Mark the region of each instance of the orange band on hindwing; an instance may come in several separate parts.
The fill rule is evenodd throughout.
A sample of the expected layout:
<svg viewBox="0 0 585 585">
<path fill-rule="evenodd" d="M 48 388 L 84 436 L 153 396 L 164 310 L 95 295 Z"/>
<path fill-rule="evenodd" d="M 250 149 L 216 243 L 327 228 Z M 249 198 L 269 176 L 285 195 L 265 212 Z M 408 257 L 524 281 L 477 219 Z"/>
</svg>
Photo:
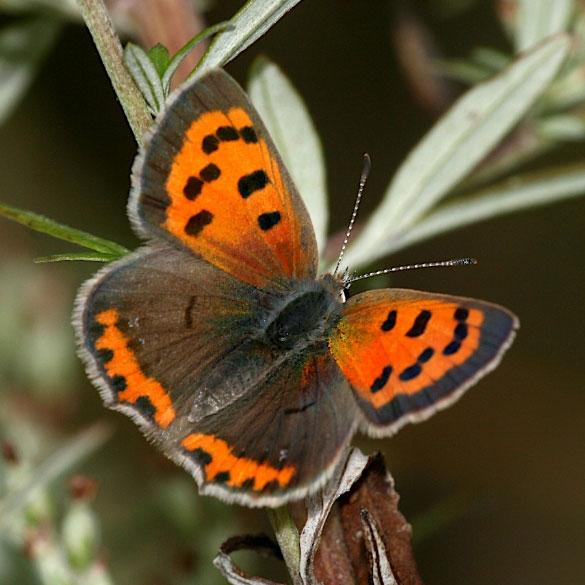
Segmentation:
<svg viewBox="0 0 585 585">
<path fill-rule="evenodd" d="M 101 354 L 106 356 L 103 366 L 109 378 L 110 385 L 117 391 L 116 400 L 133 404 L 143 413 L 147 412 L 152 415 L 156 424 L 162 428 L 167 428 L 176 417 L 171 398 L 159 382 L 143 373 L 135 354 L 128 345 L 130 341 L 118 327 L 119 315 L 115 308 L 100 312 L 96 316 L 96 321 L 104 328 L 102 333 L 95 342 L 95 347 Z"/>
<path fill-rule="evenodd" d="M 267 463 L 261 463 L 249 458 L 235 456 L 229 444 L 223 440 L 212 435 L 193 433 L 183 439 L 181 444 L 190 454 L 195 455 L 195 459 L 202 467 L 205 481 L 220 481 L 231 487 L 240 488 L 250 484 L 252 490 L 258 492 L 264 490 L 269 483 L 276 482 L 282 488 L 289 484 L 296 472 L 296 467 L 291 465 L 279 469 Z"/>
</svg>

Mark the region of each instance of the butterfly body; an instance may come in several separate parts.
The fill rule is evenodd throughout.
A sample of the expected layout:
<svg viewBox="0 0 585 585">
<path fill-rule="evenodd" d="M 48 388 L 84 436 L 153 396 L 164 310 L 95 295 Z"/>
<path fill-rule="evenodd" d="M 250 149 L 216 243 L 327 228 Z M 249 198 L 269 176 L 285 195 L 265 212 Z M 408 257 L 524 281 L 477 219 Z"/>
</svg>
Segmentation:
<svg viewBox="0 0 585 585">
<path fill-rule="evenodd" d="M 248 505 L 277 506 L 315 491 L 326 481 L 357 429 L 376 436 L 389 436 L 406 423 L 424 419 L 457 399 L 472 383 L 495 366 L 512 339 L 518 321 L 505 309 L 482 301 L 392 288 L 359 294 L 345 302 L 343 279 L 331 275 L 317 276 L 317 248 L 309 215 L 257 113 L 234 81 L 220 70 L 180 90 L 156 123 L 148 144 L 136 160 L 129 209 L 134 227 L 149 243 L 128 256 L 106 267 L 80 289 L 75 322 L 82 357 L 106 404 L 131 416 L 153 442 L 194 476 L 202 492 Z"/>
</svg>

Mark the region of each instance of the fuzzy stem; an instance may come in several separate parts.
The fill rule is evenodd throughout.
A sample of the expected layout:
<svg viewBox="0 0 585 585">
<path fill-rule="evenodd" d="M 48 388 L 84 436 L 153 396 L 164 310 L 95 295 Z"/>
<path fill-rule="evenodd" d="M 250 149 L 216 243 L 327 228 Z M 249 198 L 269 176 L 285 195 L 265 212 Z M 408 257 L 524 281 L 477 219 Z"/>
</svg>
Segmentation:
<svg viewBox="0 0 585 585">
<path fill-rule="evenodd" d="M 294 584 L 300 583 L 299 564 L 300 566 L 300 542 L 298 530 L 286 505 L 275 509 L 267 509 L 268 516 L 290 575 Z"/>
<path fill-rule="evenodd" d="M 119 39 L 115 32 L 106 7 L 102 0 L 78 0 L 78 5 L 84 20 L 92 36 L 118 98 L 120 101 L 132 130 L 139 145 L 143 144 L 145 135 L 152 123 L 152 118 L 149 113 L 146 102 L 131 77 L 123 61 L 123 50 Z"/>
</svg>

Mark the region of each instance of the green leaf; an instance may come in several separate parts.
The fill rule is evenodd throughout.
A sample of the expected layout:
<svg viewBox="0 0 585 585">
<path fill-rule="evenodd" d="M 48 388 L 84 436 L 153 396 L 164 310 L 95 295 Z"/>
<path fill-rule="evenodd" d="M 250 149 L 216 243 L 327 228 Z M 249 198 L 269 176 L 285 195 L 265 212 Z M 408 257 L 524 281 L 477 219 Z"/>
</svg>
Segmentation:
<svg viewBox="0 0 585 585">
<path fill-rule="evenodd" d="M 4 204 L 0 204 L 0 215 L 13 220 L 34 230 L 77 245 L 117 258 L 127 254 L 129 250 L 118 244 L 92 235 L 83 231 L 66 226 L 48 218 L 38 214 L 23 210 Z"/>
<path fill-rule="evenodd" d="M 277 66 L 265 58 L 255 60 L 249 87 L 249 96 L 259 112 L 278 148 L 307 207 L 315 229 L 319 249 L 323 251 L 327 235 L 328 214 L 325 167 L 322 148 L 319 137 L 304 103 L 299 95 L 288 79 Z"/>
<path fill-rule="evenodd" d="M 132 43 L 128 43 L 124 50 L 124 61 L 133 78 L 144 97 L 152 113 L 157 114 L 163 106 L 165 101 L 165 94 L 162 82 L 155 66 L 146 52 L 140 47 Z"/>
<path fill-rule="evenodd" d="M 491 70 L 470 60 L 458 59 L 450 59 L 448 60 L 438 60 L 434 62 L 434 66 L 437 73 L 443 76 L 463 83 L 469 85 L 473 85 L 484 81 L 491 76 Z"/>
<path fill-rule="evenodd" d="M 165 90 L 165 92 L 168 96 L 172 77 L 182 62 L 193 48 L 205 40 L 221 31 L 226 29 L 233 30 L 233 27 L 229 21 L 224 21 L 207 28 L 185 44 L 171 59 L 162 77 L 162 84 Z"/>
<path fill-rule="evenodd" d="M 65 253 L 34 258 L 34 263 L 50 263 L 68 261 L 81 261 L 104 262 L 111 262 L 121 257 L 118 255 L 105 254 L 101 252 L 82 252 L 80 253 Z"/>
<path fill-rule="evenodd" d="M 224 65 L 233 59 L 264 34 L 281 18 L 301 0 L 249 0 L 243 7 L 230 21 L 233 28 L 218 35 L 211 44 L 198 66 L 195 73 L 198 77 L 207 71 Z"/>
<path fill-rule="evenodd" d="M 390 254 L 421 241 L 429 239 L 445 232 L 453 230 L 500 215 L 548 204 L 561 200 L 585 195 L 585 166 L 581 165 L 575 166 L 571 165 L 528 175 L 515 177 L 501 184 L 442 206 L 430 214 L 401 237 L 386 242 L 380 255 Z"/>
<path fill-rule="evenodd" d="M 389 241 L 403 238 L 420 217 L 424 215 L 469 173 L 525 115 L 548 86 L 564 61 L 570 47 L 570 38 L 566 35 L 558 35 L 518 59 L 496 77 L 473 88 L 463 95 L 412 151 L 397 171 L 381 203 L 344 257 L 345 262 L 354 268 L 361 264 L 375 260 L 386 253 Z"/>
<path fill-rule="evenodd" d="M 510 56 L 506 54 L 489 47 L 482 47 L 480 46 L 472 51 L 472 60 L 480 66 L 482 66 L 495 73 L 503 69 L 509 64 L 511 60 Z"/>
<path fill-rule="evenodd" d="M 550 141 L 559 142 L 571 142 L 569 141 L 579 142 L 585 140 L 585 119 L 577 115 L 563 114 L 546 116 L 539 120 L 537 126 L 539 135 Z"/>
<path fill-rule="evenodd" d="M 158 43 L 150 48 L 147 53 L 157 72 L 161 79 L 165 71 L 168 67 L 170 62 L 170 57 L 168 49 L 160 43 Z"/>
<path fill-rule="evenodd" d="M 522 52 L 531 48 L 549 36 L 566 30 L 575 9 L 575 0 L 518 0 L 518 4 L 515 31 L 515 42 L 517 52 Z"/>
<path fill-rule="evenodd" d="M 60 22 L 45 15 L 37 18 L 20 21 L 15 24 L 4 26 L 0 33 L 0 123 L 7 119 L 15 108 L 33 80 L 38 66 L 43 58 L 54 44 L 61 27 Z"/>
</svg>

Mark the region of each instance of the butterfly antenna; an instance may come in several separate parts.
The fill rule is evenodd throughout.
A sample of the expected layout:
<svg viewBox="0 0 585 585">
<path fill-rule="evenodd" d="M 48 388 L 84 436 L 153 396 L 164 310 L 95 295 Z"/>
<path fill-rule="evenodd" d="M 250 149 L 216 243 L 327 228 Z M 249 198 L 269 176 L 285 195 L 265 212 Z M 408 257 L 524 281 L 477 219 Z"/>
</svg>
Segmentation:
<svg viewBox="0 0 585 585">
<path fill-rule="evenodd" d="M 447 267 L 469 265 L 477 264 L 477 260 L 473 258 L 460 258 L 458 259 L 454 259 L 442 261 L 422 263 L 389 268 L 368 273 L 349 278 L 346 283 L 347 286 L 356 281 L 372 277 L 390 273 L 412 270 L 424 268 Z"/>
<path fill-rule="evenodd" d="M 371 169 L 371 158 L 367 153 L 363 155 L 363 166 L 360 178 L 357 196 L 350 221 L 341 249 L 333 274 L 336 275 L 338 271 L 344 254 L 347 247 L 352 230 L 357 214 L 360 203 L 367 179 Z"/>
</svg>

